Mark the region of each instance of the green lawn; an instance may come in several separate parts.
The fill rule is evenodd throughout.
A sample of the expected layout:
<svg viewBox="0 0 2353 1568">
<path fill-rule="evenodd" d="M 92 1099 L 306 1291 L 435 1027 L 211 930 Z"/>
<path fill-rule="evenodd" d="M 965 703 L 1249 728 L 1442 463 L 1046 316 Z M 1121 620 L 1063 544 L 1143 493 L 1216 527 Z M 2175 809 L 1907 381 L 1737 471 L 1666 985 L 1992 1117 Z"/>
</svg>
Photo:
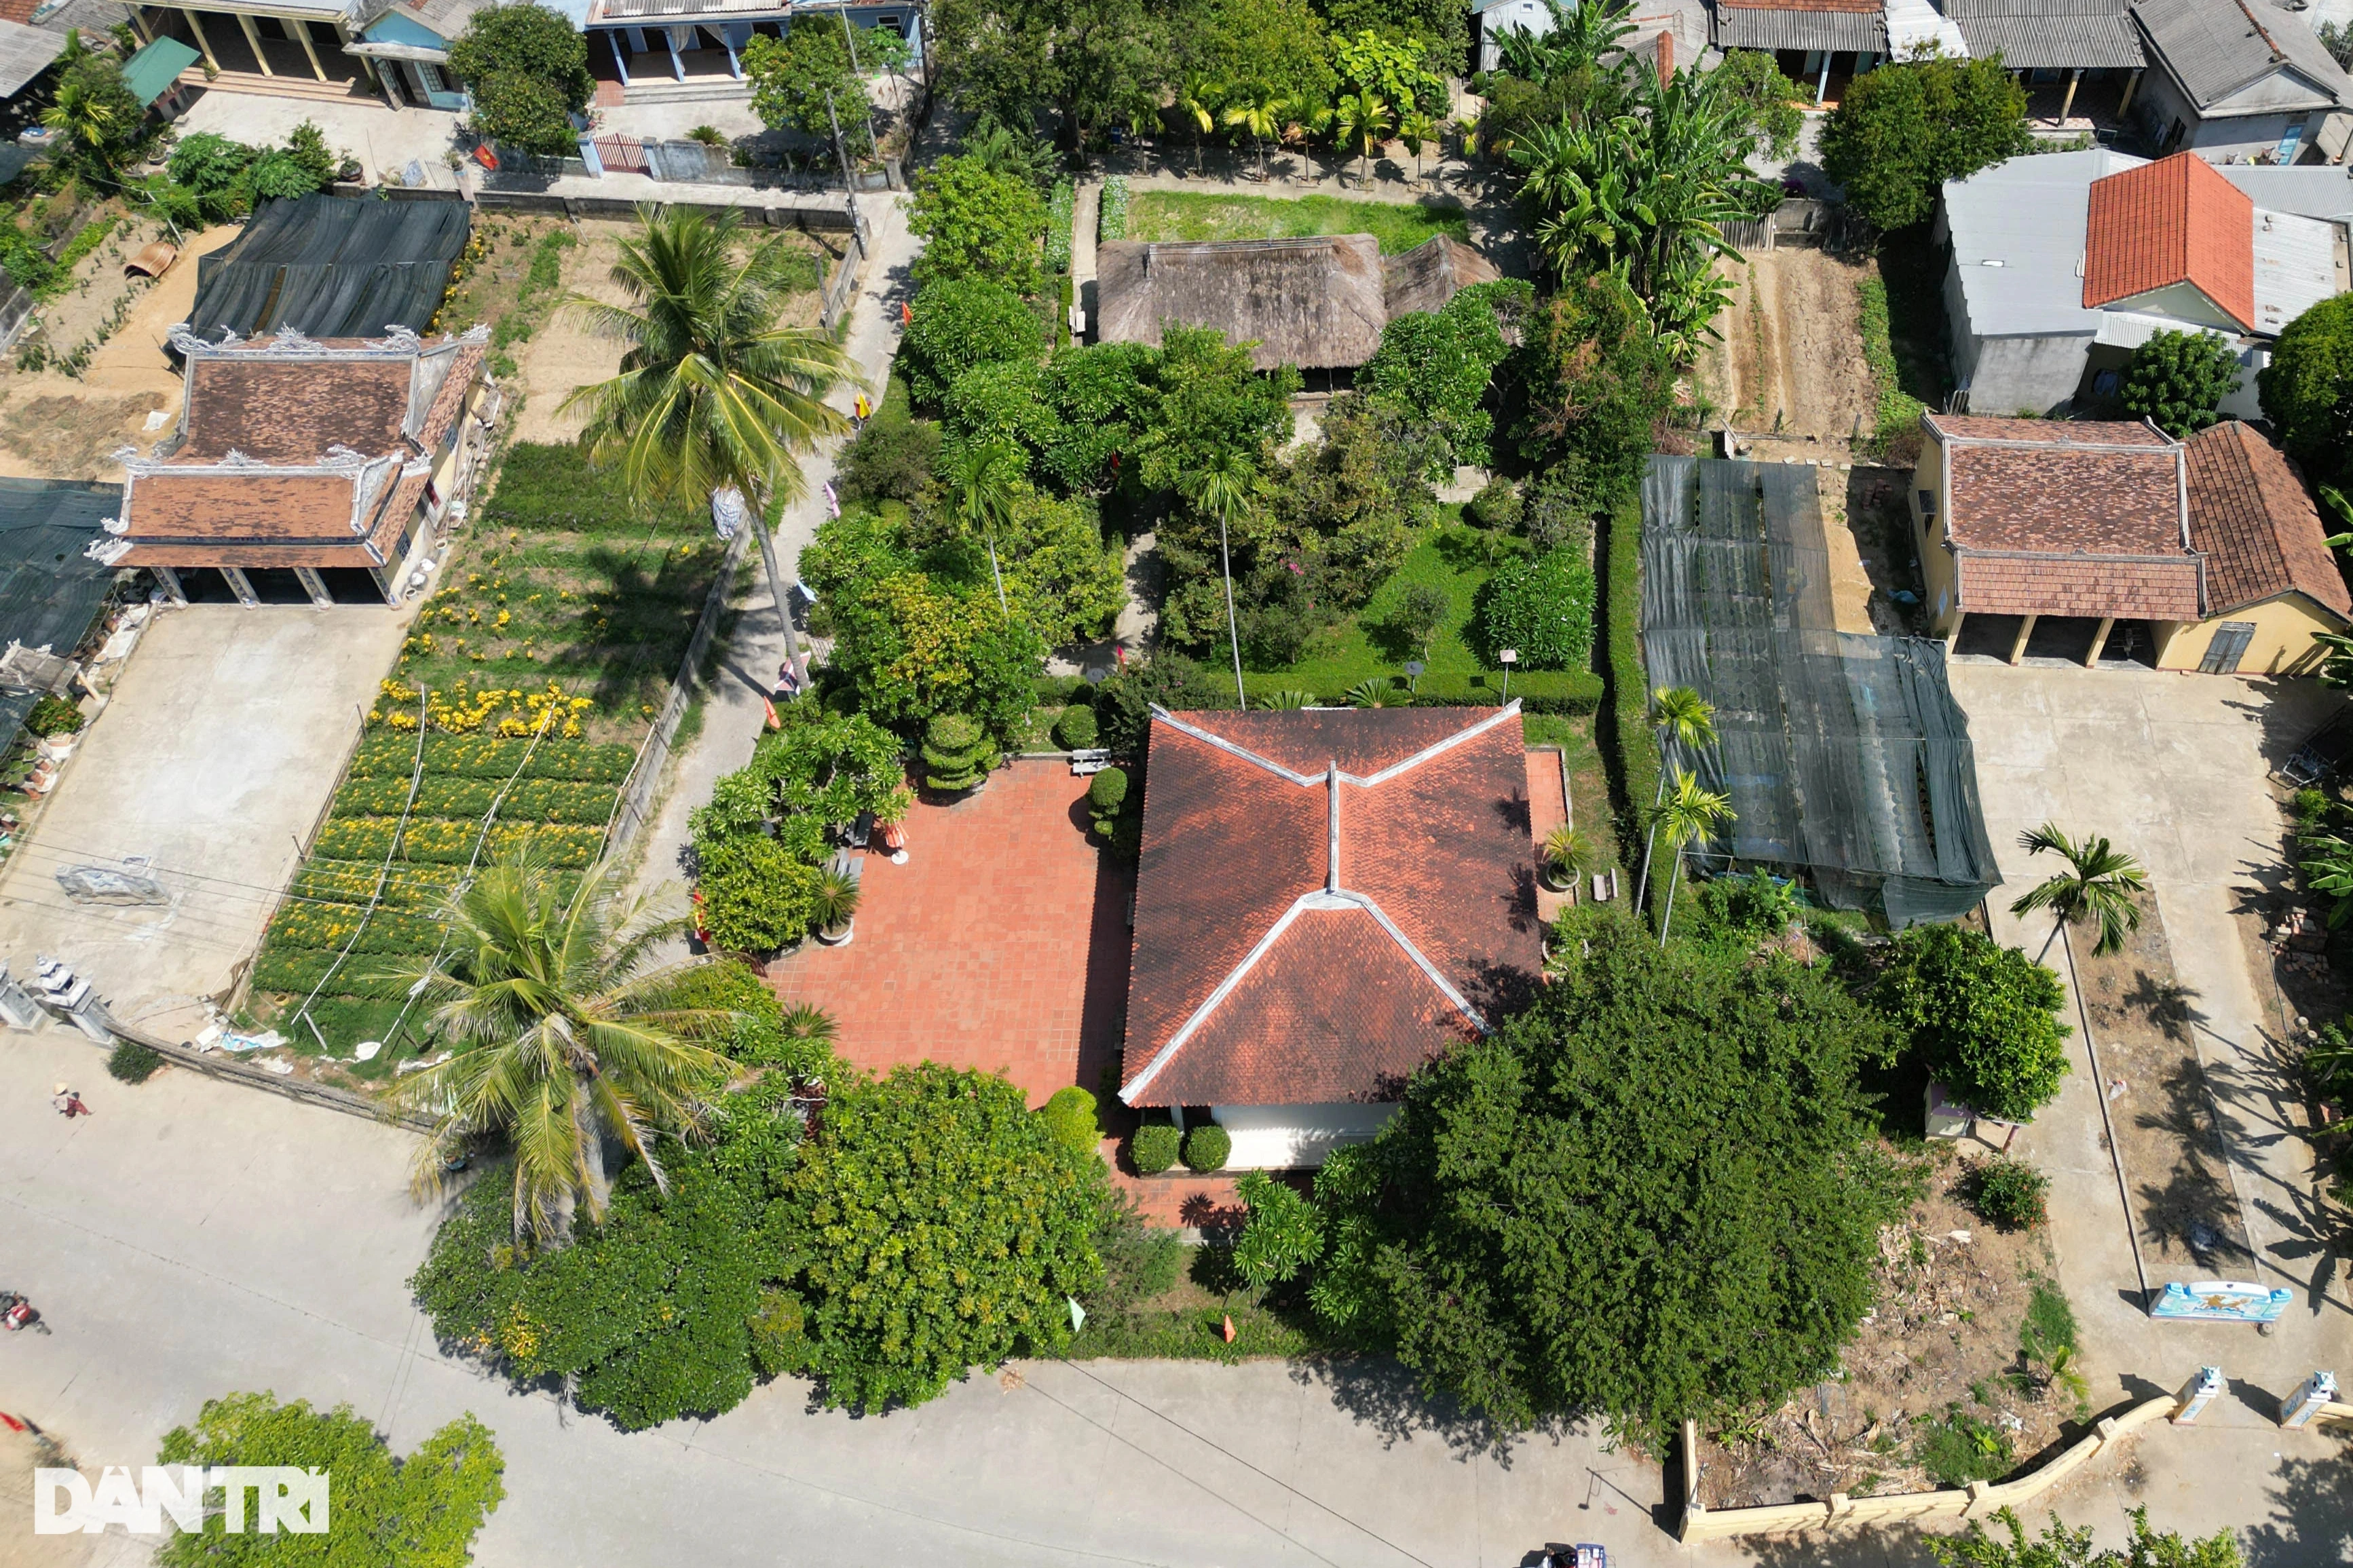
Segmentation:
<svg viewBox="0 0 2353 1568">
<path fill-rule="evenodd" d="M 1212 241 L 1359 233 L 1375 235 L 1383 254 L 1403 253 L 1441 233 L 1467 241 L 1467 216 L 1451 204 L 1424 205 L 1354 200 L 1319 195 L 1292 199 L 1142 190 L 1133 195 L 1126 237 L 1141 240 Z"/>
<path fill-rule="evenodd" d="M 1302 660 L 1285 669 L 1261 672 L 1245 685 L 1257 689 L 1301 689 L 1329 696 L 1342 693 L 1364 679 L 1378 677 L 1403 678 L 1405 662 L 1424 656 L 1388 624 L 1407 586 L 1422 583 L 1448 595 L 1450 611 L 1434 636 L 1425 659 L 1428 675 L 1464 677 L 1488 674 L 1466 641 L 1475 593 L 1490 574 L 1481 531 L 1443 521 L 1425 531 L 1397 572 L 1377 590 L 1364 609 L 1314 638 Z M 1500 550 L 1495 558 L 1498 565 L 1509 556 Z"/>
</svg>

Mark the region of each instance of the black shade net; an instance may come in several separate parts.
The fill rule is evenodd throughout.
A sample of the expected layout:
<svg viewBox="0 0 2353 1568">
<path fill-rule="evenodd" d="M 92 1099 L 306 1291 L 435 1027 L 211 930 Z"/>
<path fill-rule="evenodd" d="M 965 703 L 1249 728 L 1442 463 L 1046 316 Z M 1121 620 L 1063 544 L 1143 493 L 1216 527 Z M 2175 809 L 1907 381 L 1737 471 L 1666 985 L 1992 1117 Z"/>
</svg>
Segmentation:
<svg viewBox="0 0 2353 1568">
<path fill-rule="evenodd" d="M 470 208 L 463 200 L 409 201 L 315 195 L 263 203 L 236 242 L 198 258 L 198 290 L 188 325 L 197 336 L 215 340 L 224 327 L 242 336 L 264 335 L 288 328 L 314 338 L 378 337 L 396 323 L 424 333 L 438 310 L 453 269 L 470 239 Z"/>
<path fill-rule="evenodd" d="M 1643 488 L 1642 640 L 1652 687 L 1690 687 L 1715 706 L 1717 743 L 1696 755 L 1672 748 L 1666 761 L 1728 796 L 1736 818 L 1717 838 L 1693 848 L 1701 858 L 1801 868 L 1832 907 L 1881 910 L 1893 928 L 1959 917 L 2000 880 L 1983 820 L 1967 721 L 1948 688 L 1942 642 L 1837 631 L 1815 468 L 1664 456 L 1652 458 Z"/>
</svg>

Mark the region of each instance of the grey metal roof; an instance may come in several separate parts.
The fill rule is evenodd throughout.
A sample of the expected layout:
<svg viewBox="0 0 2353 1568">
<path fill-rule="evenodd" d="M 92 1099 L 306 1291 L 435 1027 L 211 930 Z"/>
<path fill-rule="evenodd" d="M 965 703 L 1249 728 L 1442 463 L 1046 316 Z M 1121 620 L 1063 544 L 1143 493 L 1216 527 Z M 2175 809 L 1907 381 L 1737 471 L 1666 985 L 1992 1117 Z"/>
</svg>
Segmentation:
<svg viewBox="0 0 2353 1568">
<path fill-rule="evenodd" d="M 2353 220 L 2353 171 L 2342 166 L 2318 165 L 2290 166 L 2219 165 L 2219 172 L 2263 210 L 2340 222 Z"/>
<path fill-rule="evenodd" d="M 2322 95 L 2343 104 L 2353 104 L 2353 84 L 2302 19 L 2259 0 L 2137 0 L 2131 8 L 2153 52 L 2201 112 L 2266 77 L 2289 69 L 2316 85 Z"/>
<path fill-rule="evenodd" d="M 1743 48 L 1885 52 L 1888 47 L 1883 14 L 1878 13 L 1786 10 L 1756 6 L 1715 5 L 1714 42 L 1718 48 Z"/>
<path fill-rule="evenodd" d="M 66 41 L 61 35 L 0 18 L 0 98 L 14 97 L 51 64 L 63 49 Z"/>
<path fill-rule="evenodd" d="M 2139 165 L 2144 160 L 2096 147 L 2082 151 L 2018 157 L 1944 186 L 1945 216 L 1965 305 L 1967 331 L 1977 336 L 2091 334 L 2102 313 L 2084 308 L 2079 267 L 2086 238 L 2089 185 L 2097 179 Z"/>
<path fill-rule="evenodd" d="M 2138 68 L 2146 63 L 2141 37 L 2127 13 L 2126 0 L 1946 0 L 1944 13 L 1959 26 L 1974 58 L 1999 53 L 2006 66 L 2020 68 Z"/>
</svg>

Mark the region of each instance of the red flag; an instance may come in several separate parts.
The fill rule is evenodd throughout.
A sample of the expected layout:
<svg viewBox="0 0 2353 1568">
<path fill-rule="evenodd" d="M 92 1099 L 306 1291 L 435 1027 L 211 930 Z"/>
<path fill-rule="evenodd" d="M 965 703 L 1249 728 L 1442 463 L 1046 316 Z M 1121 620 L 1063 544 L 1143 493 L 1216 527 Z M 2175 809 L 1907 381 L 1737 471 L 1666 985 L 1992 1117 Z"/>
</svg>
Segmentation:
<svg viewBox="0 0 2353 1568">
<path fill-rule="evenodd" d="M 780 720 L 772 700 L 764 699 L 764 707 L 765 714 L 765 728 L 772 730 L 780 729 Z"/>
<path fill-rule="evenodd" d="M 902 300 L 902 327 L 912 326 L 912 310 L 909 303 Z"/>
</svg>

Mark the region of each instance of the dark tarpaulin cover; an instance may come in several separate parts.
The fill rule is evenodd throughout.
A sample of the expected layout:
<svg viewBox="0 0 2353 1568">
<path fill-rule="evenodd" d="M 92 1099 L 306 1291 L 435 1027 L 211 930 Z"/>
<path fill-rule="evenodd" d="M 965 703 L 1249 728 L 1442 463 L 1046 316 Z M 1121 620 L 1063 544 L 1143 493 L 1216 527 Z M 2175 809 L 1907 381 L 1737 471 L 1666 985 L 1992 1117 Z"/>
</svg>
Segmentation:
<svg viewBox="0 0 2353 1568">
<path fill-rule="evenodd" d="M 1826 901 L 1844 908 L 1881 907 L 1893 926 L 1957 918 L 2000 879 L 1984 826 L 1966 716 L 1949 694 L 1942 642 L 1842 633 L 1836 630 L 1815 468 L 1654 456 L 1643 488 L 1642 639 L 1652 686 L 1690 687 L 1715 706 L 1718 742 L 1701 754 L 1669 757 L 1730 797 L 1736 820 L 1711 848 L 1743 861 L 1806 868 Z"/>
<path fill-rule="evenodd" d="M 198 291 L 188 325 L 197 336 L 216 340 L 224 327 L 242 336 L 267 335 L 287 327 L 313 338 L 380 336 L 393 324 L 424 332 L 439 307 L 453 268 L 470 240 L 470 207 L 463 199 L 414 201 L 315 195 L 266 202 L 231 245 L 198 258 Z"/>
<path fill-rule="evenodd" d="M 101 523 L 120 511 L 122 488 L 118 485 L 0 478 L 0 650 L 12 641 L 70 658 L 103 607 L 117 570 L 90 560 L 85 552 L 91 541 L 102 537 Z M 0 689 L 0 751 L 11 745 L 39 693 Z"/>
</svg>

